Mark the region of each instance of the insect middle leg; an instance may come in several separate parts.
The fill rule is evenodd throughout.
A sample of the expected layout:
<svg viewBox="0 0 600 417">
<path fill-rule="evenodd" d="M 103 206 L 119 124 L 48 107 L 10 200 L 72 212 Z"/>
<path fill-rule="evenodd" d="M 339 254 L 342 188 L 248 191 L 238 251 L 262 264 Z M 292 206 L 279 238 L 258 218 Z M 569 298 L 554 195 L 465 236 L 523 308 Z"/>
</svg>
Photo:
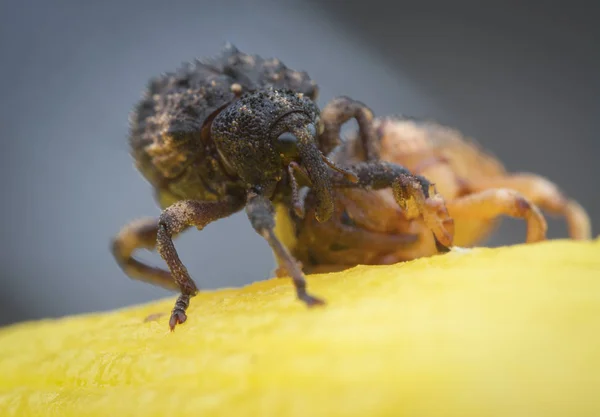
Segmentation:
<svg viewBox="0 0 600 417">
<path fill-rule="evenodd" d="M 591 238 L 591 225 L 589 217 L 585 210 L 575 201 L 569 199 L 559 190 L 557 186 L 548 180 L 540 176 L 532 174 L 523 173 L 519 174 L 514 174 L 503 177 L 489 178 L 477 181 L 468 181 L 468 189 L 472 191 L 482 191 L 497 188 L 505 188 L 517 191 L 539 208 L 552 214 L 564 217 L 566 219 L 570 235 L 573 239 L 582 240 L 586 240 Z"/>
<path fill-rule="evenodd" d="M 546 239 L 547 223 L 539 208 L 518 192 L 510 189 L 489 189 L 476 193 L 461 197 L 447 202 L 446 206 L 450 215 L 456 220 L 460 218 L 465 219 L 472 219 L 493 220 L 500 216 L 505 215 L 526 220 L 527 224 L 527 243 L 539 242 Z"/>
<path fill-rule="evenodd" d="M 285 246 L 277 237 L 275 233 L 275 211 L 271 202 L 263 196 L 254 192 L 249 192 L 246 207 L 247 215 L 255 231 L 259 234 L 267 241 L 274 253 L 279 266 L 278 276 L 281 276 L 284 268 L 293 280 L 298 298 L 308 306 L 323 305 L 324 301 L 309 294 L 306 289 L 307 284 L 299 262 L 294 258 Z"/>
<path fill-rule="evenodd" d="M 352 118 L 356 119 L 359 129 L 359 135 L 362 143 L 366 161 L 374 161 L 379 159 L 379 139 L 373 122 L 374 120 L 373 112 L 363 103 L 345 96 L 340 96 L 327 103 L 321 112 L 321 117 L 324 126 L 324 130 L 319 136 L 320 150 L 327 156 L 331 151 L 341 143 L 340 134 L 341 126 Z"/>
</svg>

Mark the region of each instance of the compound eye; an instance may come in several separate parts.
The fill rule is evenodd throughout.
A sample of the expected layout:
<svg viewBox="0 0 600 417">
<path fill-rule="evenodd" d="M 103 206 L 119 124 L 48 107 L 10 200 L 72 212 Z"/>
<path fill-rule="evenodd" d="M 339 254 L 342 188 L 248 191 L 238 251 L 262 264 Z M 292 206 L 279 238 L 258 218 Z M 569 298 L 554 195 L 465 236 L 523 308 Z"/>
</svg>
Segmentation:
<svg viewBox="0 0 600 417">
<path fill-rule="evenodd" d="M 283 132 L 278 138 L 278 144 L 279 152 L 284 156 L 289 158 L 293 158 L 298 156 L 298 141 L 297 137 L 293 134 L 289 132 Z"/>
</svg>

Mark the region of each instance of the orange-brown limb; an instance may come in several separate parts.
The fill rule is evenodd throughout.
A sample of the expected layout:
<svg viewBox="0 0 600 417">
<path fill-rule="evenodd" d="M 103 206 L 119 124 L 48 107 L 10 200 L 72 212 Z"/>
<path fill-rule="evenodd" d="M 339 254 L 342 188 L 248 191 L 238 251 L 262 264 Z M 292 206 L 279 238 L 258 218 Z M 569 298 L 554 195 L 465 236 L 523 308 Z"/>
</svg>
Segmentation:
<svg viewBox="0 0 600 417">
<path fill-rule="evenodd" d="M 585 210 L 575 201 L 569 199 L 559 190 L 557 186 L 548 180 L 540 176 L 526 173 L 520 173 L 509 175 L 504 177 L 490 178 L 479 180 L 469 181 L 468 187 L 473 192 L 499 188 L 504 188 L 516 191 L 529 200 L 530 203 L 551 214 L 565 217 L 571 238 L 579 240 L 586 240 L 591 238 L 591 225 L 589 217 Z"/>
<path fill-rule="evenodd" d="M 438 194 L 426 198 L 424 191 L 414 176 L 399 176 L 393 184 L 394 195 L 397 202 L 405 213 L 408 219 L 415 219 L 421 216 L 425 224 L 433 233 L 438 242 L 447 248 L 452 247 L 454 231 L 454 220 L 449 214 L 446 204 L 443 198 Z"/>
<path fill-rule="evenodd" d="M 446 203 L 446 207 L 453 218 L 492 220 L 500 216 L 505 215 L 526 220 L 527 224 L 527 243 L 531 243 L 545 240 L 546 236 L 547 226 L 546 220 L 538 208 L 522 195 L 518 192 L 507 189 L 489 189 L 456 199 Z"/>
</svg>

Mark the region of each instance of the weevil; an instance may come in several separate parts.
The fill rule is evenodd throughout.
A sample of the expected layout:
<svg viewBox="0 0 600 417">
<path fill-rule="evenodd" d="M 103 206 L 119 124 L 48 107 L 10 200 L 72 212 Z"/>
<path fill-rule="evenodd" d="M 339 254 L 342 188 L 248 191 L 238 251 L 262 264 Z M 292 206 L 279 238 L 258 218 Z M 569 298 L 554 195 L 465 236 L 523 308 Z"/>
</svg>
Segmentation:
<svg viewBox="0 0 600 417">
<path fill-rule="evenodd" d="M 526 242 L 531 243 L 546 240 L 547 224 L 542 211 L 566 218 L 571 239 L 589 239 L 591 235 L 590 220 L 585 210 L 575 201 L 569 198 L 554 184 L 544 177 L 529 173 L 509 173 L 498 159 L 472 139 L 465 136 L 457 130 L 432 121 L 398 116 L 375 119 L 373 123 L 377 132 L 377 146 L 381 160 L 399 164 L 410 170 L 413 174 L 425 177 L 442 197 L 449 215 L 453 222 L 453 244 L 459 247 L 469 247 L 479 244 L 493 232 L 502 216 L 509 216 L 525 220 L 527 225 Z M 339 189 L 334 191 L 335 210 L 330 221 L 326 223 L 314 222 L 311 217 L 316 201 L 311 191 L 305 196 L 304 205 L 306 216 L 302 218 L 284 211 L 278 213 L 280 225 L 287 225 L 287 230 L 280 226 L 278 232 L 287 242 L 294 256 L 301 262 L 306 273 L 338 271 L 358 265 L 392 264 L 440 253 L 439 248 L 421 219 L 414 213 L 403 210 L 396 204 L 389 190 Z M 357 136 L 350 135 L 347 140 L 329 155 L 335 164 L 351 165 L 366 159 Z"/>
<path fill-rule="evenodd" d="M 172 239 L 191 226 L 201 230 L 209 223 L 229 216 L 244 209 L 253 229 L 268 242 L 279 262 L 280 268 L 293 280 L 297 298 L 308 306 L 321 305 L 325 301 L 310 294 L 300 265 L 276 233 L 275 209 L 282 207 L 299 213 L 302 209 L 298 190 L 309 188 L 314 196 L 311 214 L 319 224 L 327 222 L 335 211 L 333 192 L 337 189 L 391 189 L 397 204 L 423 218 L 441 248 L 452 244 L 452 235 L 443 203 L 430 192 L 430 182 L 397 164 L 379 161 L 373 112 L 364 104 L 348 97 L 335 97 L 321 111 L 315 103 L 319 88 L 306 72 L 290 69 L 276 58 L 268 59 L 242 52 L 229 43 L 215 58 L 192 61 L 176 70 L 151 79 L 143 96 L 131 114 L 129 142 L 136 167 L 153 188 L 162 211 L 159 217 L 139 219 L 124 227 L 112 241 L 112 254 L 128 277 L 180 292 L 169 320 L 171 330 L 187 319 L 186 311 L 192 297 L 198 293 L 198 288 L 177 253 Z M 341 142 L 340 127 L 353 117 L 357 122 L 364 161 L 349 165 L 335 163 L 327 157 Z M 138 249 L 156 250 L 168 266 L 168 270 L 145 264 L 133 256 Z"/>
</svg>

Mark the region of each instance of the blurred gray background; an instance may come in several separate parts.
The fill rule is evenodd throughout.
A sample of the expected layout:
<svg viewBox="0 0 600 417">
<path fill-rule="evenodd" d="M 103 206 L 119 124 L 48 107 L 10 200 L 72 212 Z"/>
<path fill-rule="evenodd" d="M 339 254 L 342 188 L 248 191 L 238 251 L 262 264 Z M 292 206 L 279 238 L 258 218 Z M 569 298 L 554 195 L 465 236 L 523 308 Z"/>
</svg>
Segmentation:
<svg viewBox="0 0 600 417">
<path fill-rule="evenodd" d="M 366 102 L 379 114 L 401 113 L 429 117 L 458 128 L 490 148 L 512 170 L 529 170 L 551 178 L 589 210 L 597 235 L 600 216 L 599 178 L 600 54 L 597 10 L 572 1 L 543 6 L 513 1 L 494 3 L 417 2 L 335 1 L 113 1 L 95 2 L 38 0 L 0 3 L 0 167 L 1 179 L 0 325 L 27 319 L 109 309 L 165 296 L 170 293 L 127 279 L 109 255 L 109 240 L 120 227 L 135 217 L 160 214 L 149 187 L 133 167 L 126 144 L 128 114 L 150 76 L 170 70 L 186 59 L 215 54 L 227 39 L 244 51 L 281 58 L 289 67 L 307 70 L 321 86 L 320 105 L 336 95 L 348 95 Z M 266 243 L 252 231 L 243 213 L 208 226 L 202 233 L 190 231 L 176 242 L 181 256 L 200 286 L 206 288 L 238 285 L 270 277 L 274 262 Z M 523 223 L 507 220 L 489 244 L 494 245 L 521 242 L 526 234 Z M 566 229 L 562 221 L 550 221 L 549 237 L 566 237 Z M 150 255 L 144 258 L 159 263 L 159 257 Z"/>
</svg>

